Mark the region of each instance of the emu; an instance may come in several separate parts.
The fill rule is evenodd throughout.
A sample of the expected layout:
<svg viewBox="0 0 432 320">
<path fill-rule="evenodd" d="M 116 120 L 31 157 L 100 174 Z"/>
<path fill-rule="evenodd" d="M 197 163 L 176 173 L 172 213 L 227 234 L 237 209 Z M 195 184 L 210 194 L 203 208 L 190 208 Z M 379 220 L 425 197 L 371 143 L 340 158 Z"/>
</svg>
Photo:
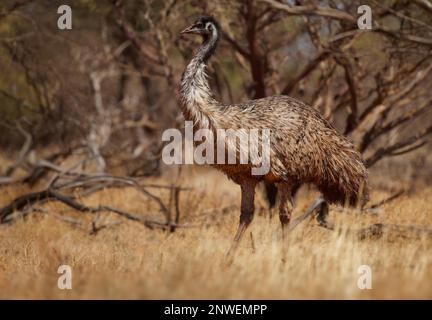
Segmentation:
<svg viewBox="0 0 432 320">
<path fill-rule="evenodd" d="M 279 216 L 283 234 L 285 233 L 290 222 L 293 205 L 293 195 L 302 183 L 314 184 L 323 196 L 315 205 L 323 216 L 327 214 L 329 203 L 347 204 L 351 206 L 361 205 L 368 200 L 367 171 L 360 155 L 349 141 L 342 135 L 313 108 L 300 101 L 288 96 L 273 96 L 232 105 L 222 104 L 215 99 L 210 89 L 206 73 L 206 64 L 215 51 L 222 32 L 217 21 L 212 16 L 201 16 L 190 26 L 183 30 L 180 34 L 194 34 L 202 37 L 202 43 L 183 73 L 179 90 L 180 105 L 185 119 L 194 122 L 194 129 L 210 129 L 216 134 L 217 129 L 270 129 L 270 170 L 266 175 L 255 176 L 250 173 L 254 161 L 247 164 L 214 164 L 220 170 L 241 187 L 241 207 L 240 220 L 232 248 L 236 247 L 253 218 L 255 186 L 261 181 L 275 184 L 280 195 Z"/>
</svg>

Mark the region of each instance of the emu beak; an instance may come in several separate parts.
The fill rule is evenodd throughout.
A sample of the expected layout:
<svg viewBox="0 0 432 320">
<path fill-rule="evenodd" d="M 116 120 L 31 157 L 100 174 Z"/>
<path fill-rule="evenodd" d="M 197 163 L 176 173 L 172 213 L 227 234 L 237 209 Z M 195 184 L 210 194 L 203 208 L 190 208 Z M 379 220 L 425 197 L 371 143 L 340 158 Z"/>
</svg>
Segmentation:
<svg viewBox="0 0 432 320">
<path fill-rule="evenodd" d="M 199 34 L 199 32 L 200 32 L 198 28 L 197 29 L 195 24 L 194 24 L 181 31 L 180 35 L 181 34 Z"/>
</svg>

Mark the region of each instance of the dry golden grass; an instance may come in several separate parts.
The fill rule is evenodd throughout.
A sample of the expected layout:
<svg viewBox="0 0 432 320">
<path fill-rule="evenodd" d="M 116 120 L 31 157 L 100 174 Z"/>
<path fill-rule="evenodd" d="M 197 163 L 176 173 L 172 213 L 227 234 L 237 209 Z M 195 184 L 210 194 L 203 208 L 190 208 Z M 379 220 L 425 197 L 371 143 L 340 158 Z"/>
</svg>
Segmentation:
<svg viewBox="0 0 432 320">
<path fill-rule="evenodd" d="M 91 298 L 232 299 L 262 299 L 340 298 L 344 299 L 369 298 L 432 298 L 431 238 L 412 234 L 388 233 L 378 239 L 359 240 L 354 231 L 377 222 L 407 226 L 412 225 L 430 228 L 432 221 L 432 187 L 419 189 L 383 206 L 379 215 L 331 211 L 331 220 L 335 222 L 338 231 L 329 231 L 320 227 L 312 220 L 305 221 L 288 236 L 287 243 L 287 262 L 281 263 L 281 246 L 278 216 L 269 219 L 262 196 L 258 196 L 256 216 L 242 243 L 235 260 L 230 267 L 223 263 L 224 255 L 230 244 L 238 221 L 239 188 L 215 171 L 193 169 L 183 172 L 183 186 L 192 186 L 194 190 L 181 192 L 181 223 L 189 226 L 170 234 L 157 230 L 150 230 L 141 225 L 107 213 L 102 215 L 100 223 L 122 222 L 99 231 L 95 236 L 90 234 L 91 214 L 77 213 L 54 201 L 43 206 L 46 212 L 32 214 L 9 225 L 0 225 L 0 298 Z M 109 189 L 81 200 L 89 205 L 107 204 L 156 219 L 162 218 L 154 204 L 131 189 Z M 73 290 L 59 290 L 57 286 L 57 267 L 64 263 L 73 267 Z M 372 290 L 361 290 L 357 287 L 358 267 L 365 264 L 372 268 Z M 315 196 L 314 192 L 303 187 L 298 196 L 295 215 L 299 214 Z M 23 187 L 4 187 L 0 199 L 1 206 L 27 190 Z M 58 214 L 78 218 L 83 222 L 82 229 L 59 219 Z M 390 192 L 375 189 L 372 195 L 372 203 L 385 198 Z M 166 184 L 168 175 L 152 181 Z M 160 195 L 166 199 L 167 195 L 160 191 Z"/>
</svg>

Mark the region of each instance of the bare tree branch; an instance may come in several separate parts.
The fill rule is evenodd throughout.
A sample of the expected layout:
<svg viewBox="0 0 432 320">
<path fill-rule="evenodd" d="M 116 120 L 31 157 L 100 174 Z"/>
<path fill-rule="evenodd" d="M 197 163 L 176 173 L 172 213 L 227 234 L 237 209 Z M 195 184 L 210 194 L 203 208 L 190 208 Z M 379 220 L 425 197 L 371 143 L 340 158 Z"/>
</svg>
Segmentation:
<svg viewBox="0 0 432 320">
<path fill-rule="evenodd" d="M 432 13 L 432 3 L 428 0 L 414 0 L 414 3 L 421 7 L 430 13 Z"/>
<path fill-rule="evenodd" d="M 307 15 L 327 17 L 339 20 L 343 20 L 351 22 L 355 22 L 356 20 L 354 17 L 344 11 L 336 9 L 312 5 L 304 6 L 290 6 L 274 0 L 259 0 L 272 6 L 277 9 L 285 11 L 288 15 Z"/>
<path fill-rule="evenodd" d="M 366 167 L 370 167 L 380 160 L 386 156 L 391 155 L 397 155 L 400 150 L 417 142 L 424 137 L 432 132 L 432 126 L 430 126 L 416 134 L 409 137 L 408 138 L 393 144 L 389 146 L 379 148 L 378 150 L 374 152 L 371 156 L 366 159 Z"/>
<path fill-rule="evenodd" d="M 12 13 L 19 8 L 33 1 L 34 0 L 17 0 L 13 2 L 12 5 L 7 8 L 3 9 L 5 10 L 0 11 L 0 20 L 6 17 Z"/>
</svg>

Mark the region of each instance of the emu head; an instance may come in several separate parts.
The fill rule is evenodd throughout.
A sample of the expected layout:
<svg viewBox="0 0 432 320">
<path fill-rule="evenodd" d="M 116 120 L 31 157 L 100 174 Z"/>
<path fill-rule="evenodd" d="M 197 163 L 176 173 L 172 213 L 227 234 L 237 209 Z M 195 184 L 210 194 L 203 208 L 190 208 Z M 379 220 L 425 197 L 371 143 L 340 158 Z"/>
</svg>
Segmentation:
<svg viewBox="0 0 432 320">
<path fill-rule="evenodd" d="M 220 29 L 219 24 L 213 17 L 209 16 L 200 16 L 194 23 L 182 31 L 181 34 L 192 34 L 201 35 L 204 40 L 212 39 L 216 40 L 219 36 L 219 31 Z"/>
</svg>

